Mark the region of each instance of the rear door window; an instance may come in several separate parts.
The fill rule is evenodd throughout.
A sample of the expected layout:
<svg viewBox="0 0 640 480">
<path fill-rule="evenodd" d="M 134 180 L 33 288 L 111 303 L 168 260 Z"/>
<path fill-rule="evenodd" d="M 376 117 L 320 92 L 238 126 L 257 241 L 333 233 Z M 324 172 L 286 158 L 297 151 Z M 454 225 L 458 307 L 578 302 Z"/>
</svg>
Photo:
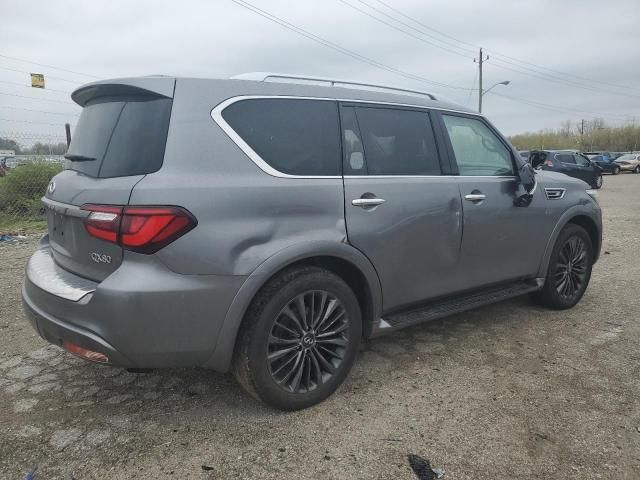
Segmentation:
<svg viewBox="0 0 640 480">
<path fill-rule="evenodd" d="M 167 98 L 147 97 L 102 97 L 89 102 L 83 109 L 66 156 L 70 159 L 66 168 L 78 171 L 90 176 L 103 178 L 136 175 L 152 173 L 160 169 L 163 160 L 171 112 L 172 100 Z"/>
<path fill-rule="evenodd" d="M 439 157 L 429 114 L 421 111 L 387 108 L 357 107 L 345 109 L 343 120 L 343 138 L 349 157 L 345 159 L 345 172 L 354 175 L 392 175 L 396 176 L 441 175 Z M 361 160 L 361 150 L 364 154 L 364 161 Z M 358 126 L 361 138 L 357 135 Z M 351 112 L 355 110 L 355 118 Z"/>
<path fill-rule="evenodd" d="M 510 152 L 500 140 L 481 119 L 445 114 L 442 117 L 449 137 L 460 175 L 471 176 L 509 176 L 514 174 L 513 165 Z"/>
<path fill-rule="evenodd" d="M 230 105 L 222 113 L 222 117 L 247 145 L 252 150 L 273 169 L 284 174 L 306 176 L 341 176 L 340 161 L 340 140 L 338 110 L 337 102 L 324 100 L 290 99 L 276 99 L 266 98 L 241 100 Z"/>
<path fill-rule="evenodd" d="M 567 153 L 560 153 L 556 155 L 556 157 L 561 163 L 568 164 L 576 164 L 577 162 L 573 154 Z"/>
</svg>

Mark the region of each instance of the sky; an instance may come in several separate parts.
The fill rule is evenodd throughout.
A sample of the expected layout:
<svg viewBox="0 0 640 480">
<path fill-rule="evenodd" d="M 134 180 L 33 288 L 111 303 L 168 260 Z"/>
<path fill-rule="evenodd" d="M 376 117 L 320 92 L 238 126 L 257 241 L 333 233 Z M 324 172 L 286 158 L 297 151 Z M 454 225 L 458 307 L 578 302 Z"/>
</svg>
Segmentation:
<svg viewBox="0 0 640 480">
<path fill-rule="evenodd" d="M 490 58 L 484 63 L 484 89 L 508 79 L 510 85 L 498 85 L 484 96 L 483 113 L 506 135 L 557 127 L 565 120 L 576 122 L 602 116 L 610 126 L 640 120 L 640 0 L 304 0 L 123 1 L 95 2 L 88 1 L 0 0 L 0 137 L 10 134 L 26 144 L 36 139 L 64 138 L 64 122 L 75 123 L 80 110 L 70 99 L 70 92 L 84 83 L 97 79 L 154 74 L 219 78 L 252 71 L 282 72 L 383 84 L 428 91 L 476 110 L 478 101 L 478 47 L 483 47 Z M 302 28 L 316 40 L 305 37 L 248 9 L 253 6 L 294 28 Z M 46 84 L 44 91 L 31 88 L 29 73 L 44 73 Z"/>
</svg>

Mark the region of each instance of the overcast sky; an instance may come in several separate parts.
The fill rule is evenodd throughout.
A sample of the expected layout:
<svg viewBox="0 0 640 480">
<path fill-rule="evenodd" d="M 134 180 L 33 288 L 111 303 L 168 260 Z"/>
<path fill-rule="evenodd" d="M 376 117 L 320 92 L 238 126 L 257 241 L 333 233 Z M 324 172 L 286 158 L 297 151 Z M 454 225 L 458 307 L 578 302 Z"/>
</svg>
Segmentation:
<svg viewBox="0 0 640 480">
<path fill-rule="evenodd" d="M 227 0 L 203 1 L 48 1 L 0 0 L 0 128 L 0 137 L 7 132 L 62 135 L 64 121 L 78 118 L 54 113 L 78 114 L 79 108 L 70 102 L 68 92 L 91 79 L 154 74 L 224 78 L 241 72 L 269 71 L 342 78 L 432 91 L 463 105 L 477 109 L 477 81 L 476 46 L 483 46 L 491 57 L 485 65 L 485 89 L 497 82 L 511 80 L 510 86 L 498 86 L 492 91 L 518 100 L 486 94 L 483 112 L 506 134 L 556 127 L 563 121 L 602 116 L 612 125 L 640 118 L 640 0 L 384 0 L 395 12 L 378 0 L 249 0 L 251 4 L 332 43 L 393 70 L 400 71 L 402 75 L 366 63 L 312 41 Z M 29 72 L 45 73 L 47 91 L 29 88 Z M 7 56 L 91 75 L 87 76 L 5 58 Z M 388 26 L 347 5 L 347 3 L 396 27 Z M 428 80 L 449 86 L 432 85 Z"/>
</svg>

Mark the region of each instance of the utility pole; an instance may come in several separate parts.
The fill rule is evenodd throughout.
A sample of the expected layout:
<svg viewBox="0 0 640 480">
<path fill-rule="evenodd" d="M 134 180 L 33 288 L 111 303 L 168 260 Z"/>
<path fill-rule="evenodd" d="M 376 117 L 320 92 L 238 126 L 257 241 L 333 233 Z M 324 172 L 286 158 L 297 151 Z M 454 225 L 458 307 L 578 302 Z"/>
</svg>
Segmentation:
<svg viewBox="0 0 640 480">
<path fill-rule="evenodd" d="M 484 57 L 482 48 L 480 48 L 479 55 L 478 59 L 474 59 L 474 63 L 478 63 L 479 67 L 479 79 L 478 96 L 479 94 L 478 101 L 478 110 L 480 114 L 482 111 L 483 84 L 483 62 L 489 60 L 489 56 Z"/>
<path fill-rule="evenodd" d="M 585 123 L 584 119 L 581 120 L 580 133 L 581 137 L 580 144 L 580 149 L 583 150 L 584 150 L 584 123 Z"/>
</svg>

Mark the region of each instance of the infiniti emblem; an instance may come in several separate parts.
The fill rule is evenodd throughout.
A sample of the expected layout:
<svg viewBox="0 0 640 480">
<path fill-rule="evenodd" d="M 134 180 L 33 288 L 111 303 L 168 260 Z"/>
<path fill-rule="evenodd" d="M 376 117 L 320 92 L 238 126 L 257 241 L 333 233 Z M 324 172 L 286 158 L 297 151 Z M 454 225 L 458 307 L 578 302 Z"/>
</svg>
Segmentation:
<svg viewBox="0 0 640 480">
<path fill-rule="evenodd" d="M 47 189 L 49 193 L 50 194 L 54 193 L 56 187 L 55 182 L 56 181 L 51 181 L 48 186 L 48 189 Z"/>
</svg>

